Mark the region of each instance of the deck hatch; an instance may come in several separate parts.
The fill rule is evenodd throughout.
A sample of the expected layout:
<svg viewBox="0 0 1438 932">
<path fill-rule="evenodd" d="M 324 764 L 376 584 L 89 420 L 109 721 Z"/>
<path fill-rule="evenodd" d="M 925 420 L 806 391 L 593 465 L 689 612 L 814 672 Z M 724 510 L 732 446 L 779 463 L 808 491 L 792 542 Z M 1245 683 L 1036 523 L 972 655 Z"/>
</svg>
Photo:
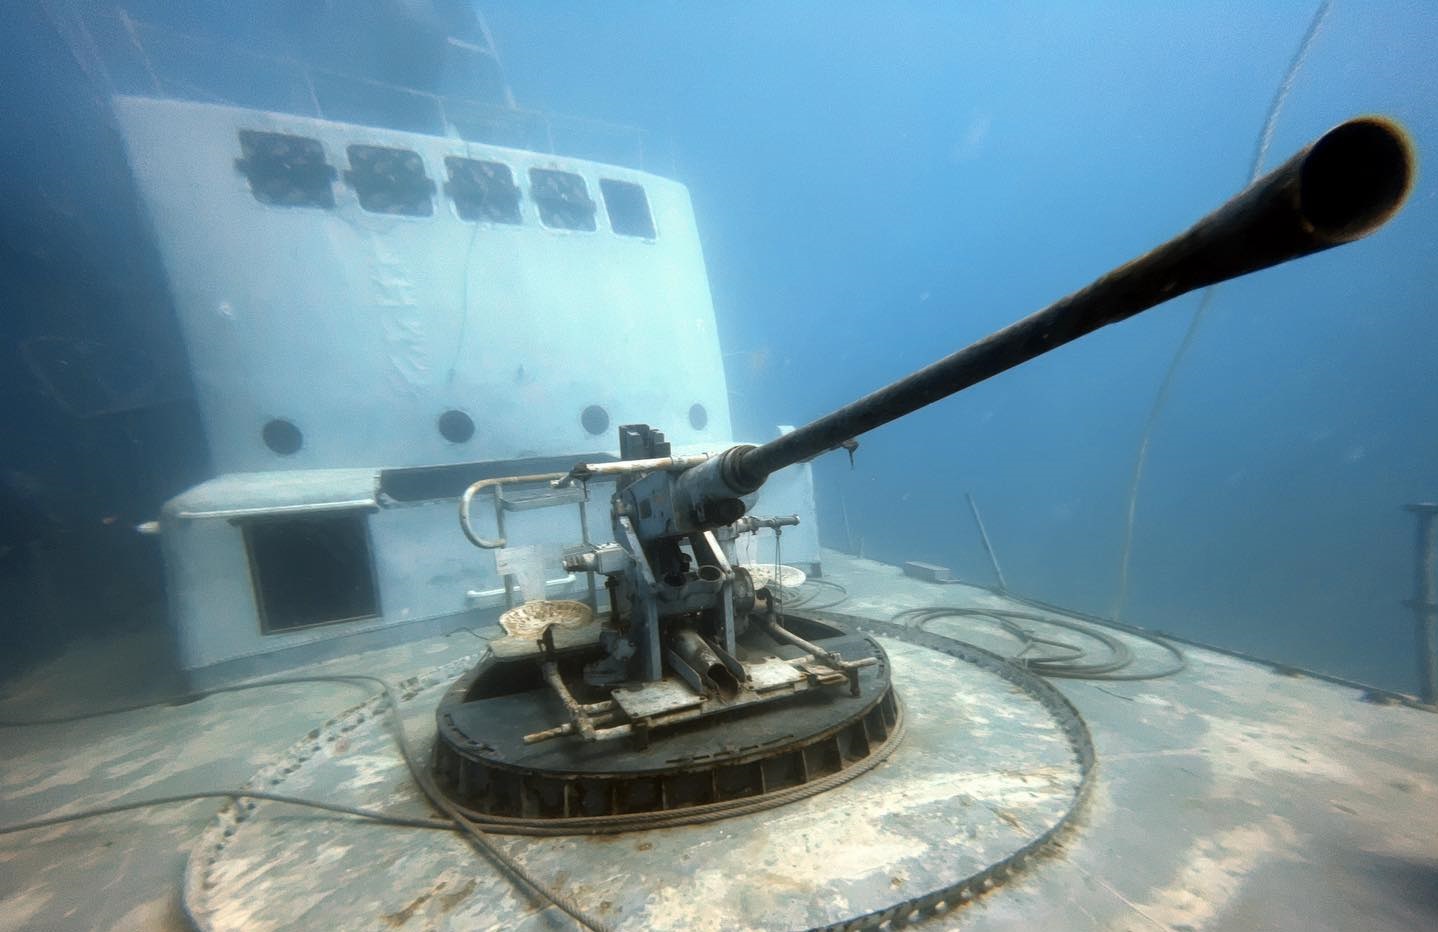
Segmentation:
<svg viewBox="0 0 1438 932">
<path fill-rule="evenodd" d="M 655 238 L 656 233 L 644 188 L 638 184 L 610 179 L 600 179 L 599 184 L 609 217 L 611 229 L 617 234 L 650 239 Z"/>
<path fill-rule="evenodd" d="M 595 213 L 597 204 L 590 199 L 583 177 L 573 173 L 547 169 L 531 168 L 530 172 L 531 196 L 538 206 L 541 221 L 546 227 L 591 232 L 596 230 Z"/>
<path fill-rule="evenodd" d="M 519 204 L 520 193 L 509 167 L 501 163 L 455 157 L 445 158 L 449 179 L 446 190 L 462 220 L 519 224 L 521 220 Z"/>
<path fill-rule="evenodd" d="M 377 617 L 379 612 L 366 512 L 350 509 L 292 516 L 251 518 L 241 522 L 260 621 L 262 634 L 276 634 L 304 628 Z"/>
<path fill-rule="evenodd" d="M 414 216 L 430 216 L 433 212 L 432 198 L 437 185 L 426 176 L 423 160 L 417 153 L 409 150 L 367 145 L 349 145 L 347 151 L 351 167 L 345 174 L 346 182 L 355 190 L 362 208 L 369 212 Z"/>
<path fill-rule="evenodd" d="M 288 207 L 314 207 L 331 208 L 335 206 L 332 184 L 337 175 L 336 169 L 328 164 L 323 148 L 317 140 L 293 135 L 240 129 L 239 134 L 242 156 L 235 163 L 236 169 L 248 179 L 253 196 L 262 203 Z"/>
</svg>

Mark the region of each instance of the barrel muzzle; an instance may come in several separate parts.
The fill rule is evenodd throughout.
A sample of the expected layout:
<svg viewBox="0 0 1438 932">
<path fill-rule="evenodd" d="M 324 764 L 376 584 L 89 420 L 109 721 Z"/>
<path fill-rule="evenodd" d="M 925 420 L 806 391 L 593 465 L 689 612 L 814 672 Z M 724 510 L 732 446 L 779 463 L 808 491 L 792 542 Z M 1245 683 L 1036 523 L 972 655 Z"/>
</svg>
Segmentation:
<svg viewBox="0 0 1438 932">
<path fill-rule="evenodd" d="M 1411 189 L 1415 172 L 1415 156 L 1408 136 L 1398 124 L 1382 116 L 1363 116 L 1341 123 L 1314 142 L 1303 156 L 1298 176 L 1298 208 L 1316 236 L 1335 246 L 1361 238 L 1386 223 L 1399 209 Z"/>
</svg>

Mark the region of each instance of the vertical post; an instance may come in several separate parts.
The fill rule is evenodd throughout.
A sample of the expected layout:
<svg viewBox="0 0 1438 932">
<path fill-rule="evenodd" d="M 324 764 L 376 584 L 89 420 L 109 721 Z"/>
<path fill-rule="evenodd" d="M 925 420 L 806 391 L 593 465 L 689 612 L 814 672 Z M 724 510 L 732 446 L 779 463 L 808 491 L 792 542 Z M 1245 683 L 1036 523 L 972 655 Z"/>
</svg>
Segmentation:
<svg viewBox="0 0 1438 932">
<path fill-rule="evenodd" d="M 319 100 L 310 69 L 307 65 L 300 63 L 298 67 L 303 79 L 312 105 L 314 109 L 314 114 L 317 118 L 324 119 L 324 112 Z"/>
<path fill-rule="evenodd" d="M 736 651 L 736 614 L 734 609 L 733 560 L 732 542 L 727 540 L 722 545 L 712 530 L 690 537 L 691 548 L 700 566 L 715 567 L 722 575 L 723 580 L 719 592 L 719 610 L 717 620 L 719 643 L 731 657 Z"/>
<path fill-rule="evenodd" d="M 981 538 L 982 543 L 990 561 L 998 583 L 1000 592 L 1007 592 L 1008 588 L 995 553 L 975 501 L 971 493 L 965 492 L 966 498 Z"/>
<path fill-rule="evenodd" d="M 504 503 L 500 485 L 494 485 L 494 507 L 497 532 L 499 540 L 505 540 L 506 536 L 504 510 Z M 514 586 L 512 574 L 502 574 L 505 593 L 505 606 L 506 610 L 514 608 Z"/>
<path fill-rule="evenodd" d="M 583 486 L 583 497 L 578 504 L 582 544 L 587 548 L 591 543 L 587 509 L 589 499 L 587 482 Z M 599 615 L 599 608 L 595 577 L 595 573 L 590 572 L 585 574 L 587 578 L 587 588 L 589 604 L 595 615 Z"/>
<path fill-rule="evenodd" d="M 123 26 L 150 80 L 156 96 L 163 96 L 163 85 L 155 71 L 141 40 L 136 24 L 122 7 L 117 12 Z"/>
<path fill-rule="evenodd" d="M 1408 603 L 1414 611 L 1419 680 L 1419 697 L 1424 703 L 1433 704 L 1438 701 L 1438 502 L 1408 504 L 1405 509 L 1417 517 L 1415 584 L 1414 596 Z"/>
</svg>

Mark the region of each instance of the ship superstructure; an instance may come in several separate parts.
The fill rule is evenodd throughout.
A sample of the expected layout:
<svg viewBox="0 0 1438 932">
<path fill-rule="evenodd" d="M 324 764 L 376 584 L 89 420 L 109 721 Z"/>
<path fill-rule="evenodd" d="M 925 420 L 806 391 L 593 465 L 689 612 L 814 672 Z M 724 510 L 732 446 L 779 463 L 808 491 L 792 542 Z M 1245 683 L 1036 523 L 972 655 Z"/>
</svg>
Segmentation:
<svg viewBox="0 0 1438 932">
<path fill-rule="evenodd" d="M 211 681 L 311 657 L 323 642 L 360 635 L 379 640 L 415 626 L 472 625 L 482 610 L 513 606 L 524 576 L 531 595 L 594 597 L 586 582 L 561 568 L 563 548 L 591 543 L 588 528 L 608 525 L 605 486 L 486 498 L 475 505 L 475 522 L 502 522 L 512 546 L 499 556 L 452 550 L 455 499 L 473 481 L 615 459 L 618 424 L 664 422 L 675 451 L 692 454 L 733 444 L 726 380 L 698 231 L 684 186 L 641 170 L 468 140 L 444 110 L 444 136 L 189 100 L 123 95 L 114 107 L 173 295 L 215 477 L 173 498 L 158 521 L 168 570 L 169 596 L 181 663 L 194 679 Z M 811 478 L 802 464 L 765 490 L 764 509 L 805 519 L 785 542 L 787 560 L 819 571 Z"/>
</svg>

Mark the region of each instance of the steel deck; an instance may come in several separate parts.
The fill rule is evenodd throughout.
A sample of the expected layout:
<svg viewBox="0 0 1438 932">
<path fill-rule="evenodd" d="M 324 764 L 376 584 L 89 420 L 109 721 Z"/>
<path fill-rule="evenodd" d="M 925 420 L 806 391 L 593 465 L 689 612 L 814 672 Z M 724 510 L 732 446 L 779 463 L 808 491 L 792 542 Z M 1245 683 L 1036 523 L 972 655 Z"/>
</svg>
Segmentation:
<svg viewBox="0 0 1438 932">
<path fill-rule="evenodd" d="M 1096 784 L 1079 823 L 1055 855 L 1037 861 L 991 894 L 931 924 L 981 929 L 1412 929 L 1438 926 L 1438 716 L 1416 709 L 1363 702 L 1361 692 L 1208 651 L 1189 649 L 1190 668 L 1169 679 L 1123 683 L 1055 681 L 1089 724 L 1098 756 Z M 221 695 L 180 707 L 160 707 L 61 726 L 0 730 L 0 824 L 138 798 L 240 785 L 282 758 L 313 728 L 368 699 L 366 688 L 318 684 Z M 0 929 L 186 929 L 180 882 L 187 856 L 225 803 L 215 799 L 0 837 Z M 162 646 L 134 639 L 82 649 L 12 685 L 0 716 L 50 715 L 134 699 Z M 444 904 L 469 923 L 488 915 L 495 928 L 511 927 L 517 914 L 471 909 L 495 868 L 467 853 L 439 876 L 396 874 L 386 898 L 416 906 L 373 913 L 371 927 L 421 929 L 445 925 Z M 838 612 L 880 618 L 919 604 L 1002 605 L 1004 601 L 980 589 L 915 581 L 895 567 L 826 552 L 826 575 L 850 590 Z M 313 665 L 297 673 L 363 672 L 395 681 L 475 653 L 480 641 L 465 631 Z M 792 899 L 829 897 L 822 862 L 807 863 L 802 847 L 771 848 L 753 829 L 723 822 L 708 826 L 700 851 L 765 850 L 789 877 L 807 876 L 812 884 L 781 891 Z M 668 921 L 692 920 L 692 927 L 731 928 L 725 894 L 748 884 L 716 876 L 695 858 L 691 886 L 673 882 L 643 895 L 685 903 Z M 297 846 L 298 864 L 344 856 L 328 839 L 336 816 L 272 806 L 266 817 Z M 599 853 L 583 845 L 568 846 L 570 876 L 641 867 L 661 846 L 617 838 Z M 420 845 L 455 845 L 448 836 L 368 825 L 372 862 L 401 857 Z M 899 812 L 906 802 L 894 798 L 869 815 L 877 835 L 854 837 L 855 857 L 870 858 L 883 841 L 885 805 Z M 940 624 L 930 627 L 1002 651 L 1007 645 L 980 626 Z M 363 801 L 362 787 L 340 784 L 308 788 L 331 802 Z M 295 906 L 292 927 L 327 928 L 324 917 Z M 922 690 L 901 693 L 911 709 L 924 707 L 924 691 L 940 688 L 927 676 Z M 1140 661 L 1160 665 L 1159 651 L 1134 642 Z M 894 883 L 880 859 L 872 862 L 872 883 Z M 283 908 L 253 928 L 286 927 Z M 804 804 L 822 819 L 826 795 Z M 515 839 L 511 851 L 542 841 Z M 530 920 L 549 927 L 547 912 Z"/>
</svg>

